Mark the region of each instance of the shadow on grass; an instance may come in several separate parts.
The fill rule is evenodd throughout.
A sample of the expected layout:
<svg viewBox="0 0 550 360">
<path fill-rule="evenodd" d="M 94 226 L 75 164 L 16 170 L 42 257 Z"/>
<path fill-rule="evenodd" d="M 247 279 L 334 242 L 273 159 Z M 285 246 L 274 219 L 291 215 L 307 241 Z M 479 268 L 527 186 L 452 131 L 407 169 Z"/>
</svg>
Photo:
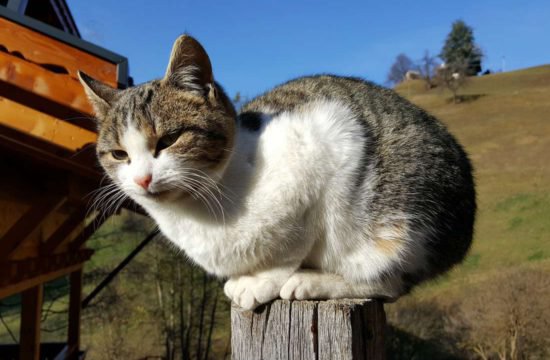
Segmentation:
<svg viewBox="0 0 550 360">
<path fill-rule="evenodd" d="M 444 360 L 456 360 L 465 359 L 465 357 L 460 357 L 455 354 L 459 353 L 458 349 L 454 349 L 450 351 L 435 341 L 423 339 L 411 333 L 393 326 L 389 324 L 387 328 L 386 349 L 386 358 L 389 360 L 421 359 Z"/>
<path fill-rule="evenodd" d="M 482 97 L 487 96 L 487 94 L 468 94 L 466 95 L 458 95 L 457 94 L 456 99 L 452 97 L 446 99 L 446 102 L 449 103 L 461 104 L 462 103 L 469 103 L 477 100 Z"/>
</svg>

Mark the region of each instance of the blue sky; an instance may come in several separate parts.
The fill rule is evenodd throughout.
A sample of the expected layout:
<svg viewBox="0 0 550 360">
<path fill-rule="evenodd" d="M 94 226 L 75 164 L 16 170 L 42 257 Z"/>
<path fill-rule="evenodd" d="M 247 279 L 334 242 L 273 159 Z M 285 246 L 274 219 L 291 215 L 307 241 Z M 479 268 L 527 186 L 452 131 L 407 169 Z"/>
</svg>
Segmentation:
<svg viewBox="0 0 550 360">
<path fill-rule="evenodd" d="M 239 90 L 243 96 L 252 97 L 284 81 L 302 75 L 318 73 L 332 73 L 358 76 L 383 84 L 389 69 L 397 54 L 403 52 L 414 60 L 419 59 L 427 48 L 432 54 L 438 54 L 454 20 L 461 19 L 474 28 L 475 39 L 485 53 L 483 67 L 499 71 L 505 58 L 505 69 L 509 70 L 550 63 L 550 0 L 513 1 L 509 0 L 420 1 L 379 1 L 249 0 L 216 1 L 160 0 L 97 0 L 91 1 L 67 0 L 83 38 L 129 58 L 131 74 L 138 83 L 163 76 L 172 43 L 179 34 L 186 32 L 196 37 L 208 51 L 214 68 L 214 75 L 232 97 Z"/>
</svg>

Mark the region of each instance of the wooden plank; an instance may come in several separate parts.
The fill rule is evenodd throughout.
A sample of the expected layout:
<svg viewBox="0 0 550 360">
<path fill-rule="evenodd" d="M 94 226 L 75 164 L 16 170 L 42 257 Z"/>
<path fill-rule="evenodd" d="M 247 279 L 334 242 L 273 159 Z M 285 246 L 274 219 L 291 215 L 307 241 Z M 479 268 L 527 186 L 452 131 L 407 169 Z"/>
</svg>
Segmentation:
<svg viewBox="0 0 550 360">
<path fill-rule="evenodd" d="M 292 316 L 291 301 L 280 301 L 272 304 L 268 312 L 265 313 L 265 327 L 260 328 L 259 330 L 264 332 L 264 340 L 265 342 L 274 344 L 274 346 L 262 349 L 258 352 L 267 358 L 280 359 L 289 359 L 289 352 L 287 349 L 292 346 L 289 342 L 289 337 L 279 335 L 284 333 L 288 333 L 288 329 L 294 333 L 289 336 L 296 336 L 295 332 L 299 332 L 299 330 L 290 324 Z M 255 346 L 259 348 L 260 343 Z"/>
<path fill-rule="evenodd" d="M 91 223 L 86 226 L 75 238 L 69 245 L 69 251 L 77 251 L 90 237 L 96 230 L 100 228 L 103 223 L 113 214 L 110 213 L 103 214 L 98 214 Z"/>
<path fill-rule="evenodd" d="M 12 295 L 20 293 L 39 284 L 51 281 L 75 271 L 83 267 L 83 262 L 81 262 L 54 270 L 43 273 L 34 277 L 26 278 L 22 280 L 12 283 L 7 284 L 0 287 L 0 299 L 5 298 Z"/>
<path fill-rule="evenodd" d="M 232 360 L 254 359 L 265 360 L 275 359 L 292 360 L 297 359 L 310 360 L 385 360 L 384 340 L 385 318 L 383 303 L 373 300 L 293 301 L 277 300 L 270 304 L 260 307 L 253 312 L 244 310 L 233 305 L 231 313 L 232 329 Z"/>
<path fill-rule="evenodd" d="M 46 198 L 39 201 L 24 214 L 7 232 L 0 240 L 0 261 L 9 258 L 10 254 L 16 249 L 18 245 L 26 239 L 31 233 L 39 228 L 41 224 L 48 216 L 52 212 L 60 206 L 65 201 L 65 197 L 59 198 Z"/>
<path fill-rule="evenodd" d="M 81 307 L 82 285 L 82 269 L 80 269 L 70 274 L 70 284 L 69 307 L 68 339 L 68 347 L 66 359 L 69 360 L 78 360 L 80 341 L 80 327 Z"/>
<path fill-rule="evenodd" d="M 33 161 L 34 165 L 48 166 L 52 172 L 59 174 L 62 169 L 89 179 L 94 179 L 99 182 L 102 176 L 102 172 L 96 160 L 92 161 L 92 157 L 83 157 L 77 156 L 83 152 L 94 152 L 95 146 L 92 144 L 77 153 L 64 149 L 42 139 L 27 135 L 21 132 L 2 125 L 0 125 L 0 147 L 4 153 L 2 154 L 12 157 L 20 154 Z"/>
<path fill-rule="evenodd" d="M 55 254 L 47 257 L 35 257 L 18 260 L 11 260 L 0 262 L 0 268 L 5 270 L 0 279 L 0 287 L 6 287 L 20 282 L 24 280 L 36 277 L 40 277 L 51 272 L 67 268 L 73 265 L 82 263 L 89 259 L 94 251 L 90 249 L 83 249 L 76 252 L 67 252 Z"/>
<path fill-rule="evenodd" d="M 40 330 L 41 314 L 43 298 L 43 285 L 40 284 L 27 290 L 22 293 L 21 319 L 20 334 L 20 345 L 19 360 L 38 360 L 40 355 Z"/>
<path fill-rule="evenodd" d="M 97 136 L 95 132 L 79 127 L 28 107 L 4 97 L 0 96 L 0 125 L 8 127 L 72 151 L 78 150 L 91 143 L 95 143 Z"/>
<path fill-rule="evenodd" d="M 75 79 L 77 79 L 77 71 L 81 70 L 95 78 L 115 87 L 117 86 L 117 66 L 114 64 L 71 46 L 30 29 L 0 17 L 0 44 L 4 46 L 10 53 L 18 52 L 26 59 L 35 63 L 45 65 L 54 65 L 58 67 L 58 72 L 64 69 Z"/>
<path fill-rule="evenodd" d="M 40 253 L 43 255 L 47 255 L 53 253 L 62 242 L 80 225 L 83 224 L 87 210 L 83 206 L 74 211 L 55 231 L 45 242 L 41 244 L 40 249 Z"/>
<path fill-rule="evenodd" d="M 317 327 L 318 307 L 319 303 L 315 301 L 303 301 L 298 304 L 292 302 L 292 307 L 290 315 L 290 319 L 291 323 L 289 339 L 291 339 L 289 346 L 289 359 L 317 359 L 317 350 L 318 346 L 317 333 Z"/>
<path fill-rule="evenodd" d="M 66 74 L 57 74 L 47 70 L 40 66 L 6 53 L 0 52 L 0 80 L 64 105 L 88 114 L 94 114 L 81 85 L 77 80 Z M 25 104 L 33 108 L 32 104 Z M 10 94 L 2 94 L 6 97 Z"/>
<path fill-rule="evenodd" d="M 319 306 L 318 317 L 319 329 L 318 340 L 319 345 L 318 360 L 342 359 L 383 360 L 385 357 L 383 337 L 384 338 L 385 317 L 382 303 L 378 301 L 351 300 L 321 302 Z"/>
</svg>

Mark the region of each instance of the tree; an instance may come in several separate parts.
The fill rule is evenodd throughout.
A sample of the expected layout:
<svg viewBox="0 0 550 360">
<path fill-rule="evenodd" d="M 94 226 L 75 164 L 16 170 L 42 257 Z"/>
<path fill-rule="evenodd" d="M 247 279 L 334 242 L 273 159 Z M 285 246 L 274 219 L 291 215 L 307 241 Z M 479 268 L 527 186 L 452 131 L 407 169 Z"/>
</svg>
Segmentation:
<svg viewBox="0 0 550 360">
<path fill-rule="evenodd" d="M 387 82 L 391 84 L 396 84 L 400 83 L 404 79 L 407 72 L 411 70 L 415 70 L 416 68 L 412 60 L 405 54 L 401 53 L 396 58 L 395 62 L 391 67 L 389 72 L 387 76 Z"/>
<path fill-rule="evenodd" d="M 461 63 L 457 62 L 452 64 L 445 64 L 437 70 L 437 80 L 438 84 L 446 88 L 452 92 L 453 96 L 453 101 L 455 104 L 460 102 L 458 94 L 459 90 L 465 86 L 468 80 L 467 75 L 468 67 L 468 63 L 464 62 Z"/>
<path fill-rule="evenodd" d="M 436 59 L 436 56 L 431 56 L 428 50 L 425 50 L 423 57 L 419 61 L 418 68 L 420 72 L 422 78 L 426 83 L 426 87 L 429 89 L 435 86 L 435 81 L 437 70 L 439 63 Z"/>
<path fill-rule="evenodd" d="M 465 74 L 468 76 L 476 76 L 481 70 L 482 51 L 475 42 L 472 28 L 464 23 L 462 20 L 458 20 L 453 23 L 451 32 L 447 36 L 444 46 L 440 55 L 446 66 L 452 67 L 466 64 L 466 70 Z"/>
</svg>

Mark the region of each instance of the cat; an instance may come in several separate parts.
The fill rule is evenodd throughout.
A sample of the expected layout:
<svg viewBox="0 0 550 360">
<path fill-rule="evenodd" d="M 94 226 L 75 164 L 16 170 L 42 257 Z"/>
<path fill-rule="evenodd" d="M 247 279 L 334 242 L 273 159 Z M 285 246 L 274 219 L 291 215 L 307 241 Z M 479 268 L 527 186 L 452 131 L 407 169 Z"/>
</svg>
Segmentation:
<svg viewBox="0 0 550 360">
<path fill-rule="evenodd" d="M 463 149 L 438 120 L 390 90 L 357 78 L 323 75 L 302 77 L 278 86 L 244 105 L 238 114 L 222 88 L 214 79 L 210 59 L 201 44 L 191 36 L 181 35 L 174 44 L 164 78 L 123 90 L 113 89 L 81 72 L 79 76 L 98 119 L 97 155 L 100 163 L 112 181 L 150 214 L 166 237 L 209 273 L 227 279 L 223 290 L 233 302 L 245 309 L 253 309 L 276 298 L 289 299 L 378 298 L 392 301 L 409 292 L 413 286 L 446 271 L 463 259 L 471 244 L 476 208 L 472 167 Z"/>
</svg>

